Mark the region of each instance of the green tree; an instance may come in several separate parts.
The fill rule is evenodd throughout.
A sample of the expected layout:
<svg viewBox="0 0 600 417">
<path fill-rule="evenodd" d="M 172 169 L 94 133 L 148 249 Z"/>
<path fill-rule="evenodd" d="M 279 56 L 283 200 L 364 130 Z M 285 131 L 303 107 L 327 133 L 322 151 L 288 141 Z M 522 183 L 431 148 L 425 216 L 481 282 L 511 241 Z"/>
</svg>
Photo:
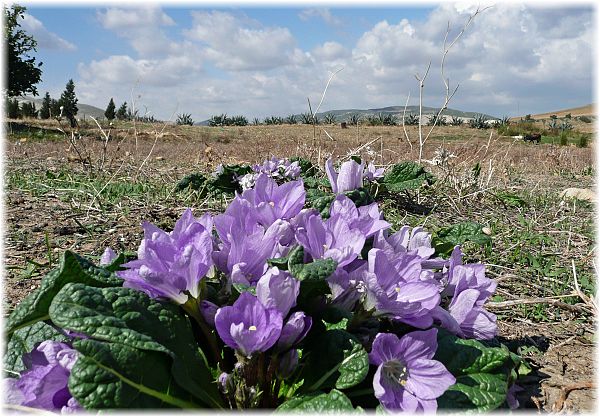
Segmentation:
<svg viewBox="0 0 600 417">
<path fill-rule="evenodd" d="M 23 117 L 36 118 L 37 118 L 38 112 L 34 103 L 32 102 L 23 102 L 21 105 L 21 113 Z"/>
<path fill-rule="evenodd" d="M 17 96 L 28 94 L 37 95 L 37 89 L 34 85 L 40 82 L 42 72 L 41 68 L 42 62 L 36 63 L 35 58 L 30 55 L 32 51 L 36 51 L 37 42 L 23 30 L 20 27 L 20 20 L 23 20 L 26 8 L 16 4 L 9 7 L 3 6 L 5 19 L 4 24 L 4 43 L 6 48 L 8 69 L 7 79 L 8 83 L 7 87 L 7 92 L 8 96 Z"/>
<path fill-rule="evenodd" d="M 72 79 L 67 82 L 65 90 L 61 95 L 59 102 L 60 106 L 63 106 L 63 115 L 70 121 L 71 127 L 75 127 L 77 123 L 75 117 L 78 111 L 77 104 L 78 100 L 75 94 L 75 87 L 74 83 Z"/>
<path fill-rule="evenodd" d="M 112 120 L 114 119 L 116 114 L 115 111 L 115 104 L 113 100 L 113 98 L 111 98 L 107 107 L 104 114 L 105 116 L 108 120 Z"/>
<path fill-rule="evenodd" d="M 39 110 L 39 115 L 41 119 L 49 119 L 50 117 L 50 113 L 51 99 L 50 95 L 47 91 L 42 101 L 42 105 L 40 111 Z"/>
<path fill-rule="evenodd" d="M 6 102 L 6 109 L 8 117 L 8 118 L 13 119 L 19 118 L 21 117 L 21 113 L 17 99 L 15 98 L 12 99 L 8 98 Z"/>
<path fill-rule="evenodd" d="M 60 105 L 59 101 L 55 99 L 51 99 L 50 102 L 50 117 L 54 118 L 60 115 Z"/>
<path fill-rule="evenodd" d="M 116 114 L 117 119 L 120 120 L 125 120 L 127 117 L 127 104 L 125 101 L 119 108 Z"/>
</svg>

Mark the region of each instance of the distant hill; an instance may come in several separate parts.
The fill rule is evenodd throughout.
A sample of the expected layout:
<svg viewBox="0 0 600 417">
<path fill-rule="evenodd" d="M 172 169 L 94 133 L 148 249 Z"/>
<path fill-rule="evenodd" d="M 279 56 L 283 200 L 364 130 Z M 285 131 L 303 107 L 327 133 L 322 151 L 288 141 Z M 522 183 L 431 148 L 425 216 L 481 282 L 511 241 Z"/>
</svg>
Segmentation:
<svg viewBox="0 0 600 417">
<path fill-rule="evenodd" d="M 104 118 L 104 114 L 105 110 L 87 104 L 77 103 L 78 110 L 78 114 L 75 116 L 79 119 L 83 119 L 87 117 L 91 116 L 97 119 Z M 35 105 L 37 110 L 41 109 L 43 98 L 25 97 L 17 97 L 18 103 L 27 102 L 33 102 Z"/>
<path fill-rule="evenodd" d="M 559 110 L 552 112 L 545 113 L 541 114 L 531 115 L 535 119 L 549 119 L 551 115 L 555 115 L 558 117 L 563 117 L 568 114 L 574 117 L 583 116 L 596 116 L 596 104 L 589 104 L 584 106 L 574 108 Z"/>
<path fill-rule="evenodd" d="M 328 114 L 333 114 L 338 122 L 348 121 L 352 115 L 358 115 L 364 119 L 370 116 L 376 116 L 381 113 L 384 114 L 391 114 L 397 117 L 398 120 L 401 120 L 404 112 L 404 106 L 389 106 L 389 107 L 366 109 L 353 109 L 331 110 L 318 113 L 317 116 L 320 120 Z M 468 120 L 481 112 L 469 112 L 448 108 L 442 113 L 447 118 L 455 116 Z M 427 117 L 439 113 L 439 108 L 429 107 L 423 107 L 422 112 L 423 116 Z M 419 111 L 419 106 L 406 106 L 406 115 L 413 114 L 418 115 Z M 498 119 L 497 117 L 486 114 L 482 115 L 487 119 Z M 208 125 L 208 120 L 206 120 L 195 124 L 200 125 Z M 301 120 L 301 114 L 295 114 L 296 119 Z M 281 115 L 281 117 L 287 117 L 287 115 Z"/>
</svg>

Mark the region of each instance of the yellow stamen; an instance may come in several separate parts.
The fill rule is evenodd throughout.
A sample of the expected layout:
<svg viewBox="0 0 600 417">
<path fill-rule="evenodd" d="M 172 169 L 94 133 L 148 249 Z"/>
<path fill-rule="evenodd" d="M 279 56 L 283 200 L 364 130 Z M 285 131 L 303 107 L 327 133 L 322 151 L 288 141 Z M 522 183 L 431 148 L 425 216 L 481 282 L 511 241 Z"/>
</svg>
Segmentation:
<svg viewBox="0 0 600 417">
<path fill-rule="evenodd" d="M 249 330 L 252 331 L 256 331 L 257 329 L 257 327 L 253 325 L 249 327 Z"/>
<path fill-rule="evenodd" d="M 275 203 L 272 201 L 268 203 L 270 204 L 269 205 L 272 207 L 274 207 Z"/>
<path fill-rule="evenodd" d="M 401 291 L 400 287 L 396 287 L 395 290 L 395 291 L 399 293 Z"/>
</svg>

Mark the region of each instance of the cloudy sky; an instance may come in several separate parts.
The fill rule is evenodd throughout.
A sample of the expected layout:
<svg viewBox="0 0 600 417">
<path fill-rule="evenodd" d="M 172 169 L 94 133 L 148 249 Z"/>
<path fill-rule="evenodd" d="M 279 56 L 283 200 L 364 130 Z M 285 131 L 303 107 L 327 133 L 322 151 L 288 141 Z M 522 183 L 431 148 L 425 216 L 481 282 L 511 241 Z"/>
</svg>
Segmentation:
<svg viewBox="0 0 600 417">
<path fill-rule="evenodd" d="M 243 114 L 249 118 L 307 112 L 307 97 L 316 105 L 331 73 L 343 68 L 332 80 L 321 109 L 373 108 L 404 104 L 410 92 L 410 104 L 418 104 L 418 85 L 414 74 L 423 74 L 431 60 L 431 69 L 424 88 L 424 106 L 440 106 L 443 102 L 444 86 L 440 72 L 444 36 L 449 22 L 451 40 L 456 36 L 476 7 L 464 2 L 430 4 L 426 7 L 386 5 L 369 9 L 364 1 L 345 8 L 341 5 L 300 7 L 296 5 L 232 6 L 199 3 L 119 6 L 113 2 L 108 6 L 31 4 L 21 25 L 38 40 L 38 57 L 43 63 L 43 82 L 37 87 L 41 96 L 48 90 L 53 97 L 59 96 L 69 78 L 74 78 L 79 102 L 105 108 L 111 96 L 117 104 L 134 100 L 138 108 L 166 121 L 178 113 L 191 113 L 194 120 L 204 120 L 215 114 Z M 595 12 L 591 5 L 566 3 L 543 7 L 544 3 L 497 3 L 477 16 L 446 57 L 445 73 L 452 87 L 461 84 L 449 107 L 467 111 L 478 111 L 498 116 L 532 114 L 589 104 L 594 101 L 593 89 L 595 56 Z"/>
</svg>

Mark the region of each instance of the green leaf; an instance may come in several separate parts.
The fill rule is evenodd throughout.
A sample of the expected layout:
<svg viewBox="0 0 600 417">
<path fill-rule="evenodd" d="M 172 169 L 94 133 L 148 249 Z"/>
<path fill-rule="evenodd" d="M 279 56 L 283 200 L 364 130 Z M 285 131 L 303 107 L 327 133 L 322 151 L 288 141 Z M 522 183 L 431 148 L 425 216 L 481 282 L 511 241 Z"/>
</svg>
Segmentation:
<svg viewBox="0 0 600 417">
<path fill-rule="evenodd" d="M 351 199 L 355 204 L 356 207 L 359 207 L 370 204 L 374 201 L 368 189 L 364 188 L 360 188 L 350 191 L 344 192 L 344 195 Z"/>
<path fill-rule="evenodd" d="M 368 355 L 366 351 L 355 337 L 345 330 L 327 330 L 322 335 L 303 351 L 303 355 L 308 355 L 302 376 L 305 381 L 303 389 L 307 391 L 312 391 L 324 387 L 334 387 L 340 389 L 345 389 L 356 385 L 363 381 L 367 374 L 369 369 Z"/>
<path fill-rule="evenodd" d="M 473 374 L 458 376 L 455 384 L 448 389 L 442 396 L 437 399 L 439 408 L 450 409 L 471 409 L 478 412 L 483 412 L 493 410 L 501 406 L 506 399 L 507 393 L 507 381 L 501 374 L 475 373 Z"/>
<path fill-rule="evenodd" d="M 15 331 L 7 345 L 6 352 L 4 356 L 4 371 L 19 372 L 25 369 L 22 359 L 23 355 L 32 351 L 36 344 L 46 340 L 63 341 L 69 340 L 68 338 L 49 325 L 44 322 L 36 322 L 35 324 Z"/>
<path fill-rule="evenodd" d="M 432 238 L 432 243 L 435 248 L 437 254 L 444 255 L 449 255 L 456 245 L 460 245 L 467 241 L 470 241 L 481 245 L 485 245 L 491 243 L 491 238 L 487 235 L 483 233 L 481 224 L 473 222 L 463 222 L 438 230 Z"/>
<path fill-rule="evenodd" d="M 58 267 L 50 272 L 42 279 L 40 287 L 24 299 L 16 308 L 8 318 L 6 324 L 6 331 L 9 338 L 14 331 L 31 325 L 39 321 L 48 319 L 48 310 L 55 295 L 68 283 L 81 283 L 96 287 L 108 287 L 121 286 L 123 281 L 113 273 L 103 268 L 97 267 L 86 259 L 70 251 L 66 251 L 62 254 Z"/>
<path fill-rule="evenodd" d="M 275 411 L 282 412 L 305 413 L 336 413 L 351 412 L 355 410 L 350 400 L 340 391 L 333 389 L 328 393 L 313 393 L 292 398 L 279 406 Z"/>
<path fill-rule="evenodd" d="M 220 407 L 221 401 L 216 385 L 198 350 L 189 321 L 182 313 L 180 308 L 173 304 L 152 299 L 142 292 L 127 288 L 95 288 L 80 284 L 67 284 L 55 297 L 50 308 L 50 317 L 55 324 L 63 328 L 85 334 L 95 339 L 112 343 L 116 343 L 135 349 L 159 352 L 172 358 L 172 373 L 178 383 L 191 393 L 195 395 L 207 405 Z"/>
<path fill-rule="evenodd" d="M 175 191 L 183 191 L 189 187 L 193 190 L 199 190 L 203 188 L 206 184 L 207 180 L 206 176 L 200 173 L 193 173 L 188 175 L 183 178 L 177 183 L 175 187 Z"/>
<path fill-rule="evenodd" d="M 337 267 L 337 262 L 331 258 L 314 260 L 314 261 L 307 264 L 304 263 L 304 250 L 302 246 L 296 246 L 290 253 L 288 257 L 288 269 L 294 277 L 301 281 L 323 281 L 334 273 Z"/>
<path fill-rule="evenodd" d="M 121 252 L 120 254 L 107 265 L 105 265 L 102 267 L 110 272 L 116 272 L 125 269 L 120 266 L 128 261 L 127 257 L 125 253 Z"/>
<path fill-rule="evenodd" d="M 384 176 L 383 181 L 388 191 L 398 193 L 410 189 L 415 189 L 420 187 L 425 183 L 432 183 L 434 178 L 430 173 L 426 172 L 424 168 L 420 165 L 411 161 L 406 161 L 394 165 Z"/>
<path fill-rule="evenodd" d="M 500 192 L 494 195 L 499 199 L 506 205 L 510 207 L 525 207 L 529 204 L 525 200 L 518 195 L 513 193 L 507 192 Z"/>
<path fill-rule="evenodd" d="M 85 409 L 148 408 L 162 408 L 166 407 L 195 408 L 201 406 L 192 400 L 191 395 L 179 386 L 171 372 L 170 361 L 168 357 L 156 351 L 140 350 L 123 344 L 103 342 L 91 339 L 76 340 L 72 346 L 81 353 L 71 372 L 68 385 L 71 393 Z"/>
<path fill-rule="evenodd" d="M 240 191 L 240 186 L 237 180 L 237 178 L 249 173 L 252 172 L 252 167 L 246 165 L 233 164 L 235 165 L 224 165 L 221 172 L 209 180 L 211 186 L 222 192 L 235 192 L 236 190 Z"/>
<path fill-rule="evenodd" d="M 306 182 L 306 177 L 314 177 L 318 172 L 318 167 L 314 165 L 311 161 L 304 158 L 298 157 L 293 157 L 288 160 L 291 162 L 298 162 L 301 170 L 301 175 Z"/>
<path fill-rule="evenodd" d="M 474 339 L 461 339 L 448 332 L 440 330 L 438 333 L 438 347 L 435 358 L 444 364 L 449 371 L 455 376 L 474 373 L 487 373 L 501 370 L 511 358 L 511 353 L 504 347 L 489 347 Z"/>
</svg>

